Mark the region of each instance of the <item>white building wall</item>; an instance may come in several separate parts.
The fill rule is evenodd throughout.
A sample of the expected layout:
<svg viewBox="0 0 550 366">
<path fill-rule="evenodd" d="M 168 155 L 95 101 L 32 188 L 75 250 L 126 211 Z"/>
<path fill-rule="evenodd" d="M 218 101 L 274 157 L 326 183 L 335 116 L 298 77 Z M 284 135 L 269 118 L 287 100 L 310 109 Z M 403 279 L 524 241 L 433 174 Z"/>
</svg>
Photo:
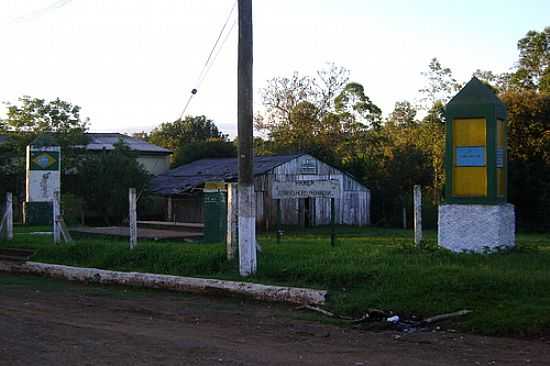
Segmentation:
<svg viewBox="0 0 550 366">
<path fill-rule="evenodd" d="M 162 174 L 166 173 L 170 168 L 170 155 L 160 155 L 158 156 L 138 156 L 137 161 L 151 174 L 156 176 Z"/>
</svg>

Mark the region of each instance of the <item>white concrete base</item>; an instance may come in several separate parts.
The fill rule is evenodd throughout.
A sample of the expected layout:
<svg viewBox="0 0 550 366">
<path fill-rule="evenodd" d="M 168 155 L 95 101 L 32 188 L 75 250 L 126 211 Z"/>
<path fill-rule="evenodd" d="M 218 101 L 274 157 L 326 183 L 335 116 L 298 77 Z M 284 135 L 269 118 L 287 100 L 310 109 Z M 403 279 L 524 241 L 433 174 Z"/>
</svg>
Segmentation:
<svg viewBox="0 0 550 366">
<path fill-rule="evenodd" d="M 439 245 L 454 252 L 472 252 L 483 253 L 492 252 L 503 249 L 507 249 L 515 246 L 515 217 L 514 206 L 510 204 L 486 205 L 474 205 L 444 204 L 439 207 L 438 230 L 438 241 Z"/>
<path fill-rule="evenodd" d="M 257 269 L 256 235 L 255 204 L 255 196 L 254 185 L 249 185 L 239 184 L 238 189 L 238 230 L 239 252 L 239 265 L 240 275 L 244 277 L 255 274 Z"/>
</svg>

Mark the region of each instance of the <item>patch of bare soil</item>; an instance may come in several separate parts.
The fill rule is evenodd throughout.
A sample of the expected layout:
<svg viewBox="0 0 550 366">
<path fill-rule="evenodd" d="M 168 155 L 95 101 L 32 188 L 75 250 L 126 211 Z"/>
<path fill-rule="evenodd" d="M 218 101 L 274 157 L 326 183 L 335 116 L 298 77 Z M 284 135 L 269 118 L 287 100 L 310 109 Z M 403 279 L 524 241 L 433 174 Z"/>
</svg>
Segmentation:
<svg viewBox="0 0 550 366">
<path fill-rule="evenodd" d="M 102 288 L 66 283 L 51 287 L 45 280 L 20 283 L 17 277 L 0 275 L 0 365 L 265 365 L 514 365 L 550 365 L 550 344 L 544 340 L 525 340 L 486 337 L 444 332 L 422 332 L 407 334 L 392 332 L 369 332 L 299 319 L 296 311 L 291 307 L 258 303 L 231 298 L 216 298 L 185 295 L 156 291 L 138 291 L 116 288 Z"/>
</svg>

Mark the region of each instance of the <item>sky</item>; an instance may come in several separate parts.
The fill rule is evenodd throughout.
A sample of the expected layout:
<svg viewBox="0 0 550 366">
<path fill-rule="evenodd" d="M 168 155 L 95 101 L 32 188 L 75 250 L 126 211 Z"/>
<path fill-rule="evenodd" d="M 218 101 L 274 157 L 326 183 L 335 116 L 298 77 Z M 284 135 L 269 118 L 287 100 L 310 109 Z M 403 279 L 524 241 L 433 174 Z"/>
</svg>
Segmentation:
<svg viewBox="0 0 550 366">
<path fill-rule="evenodd" d="M 48 99 L 61 98 L 82 107 L 81 116 L 90 118 L 90 130 L 96 132 L 131 132 L 148 131 L 163 122 L 171 122 L 179 117 L 198 79 L 207 57 L 236 0 L 0 0 L 0 33 L 2 37 L 0 56 L 0 101 L 14 103 L 23 95 Z M 437 57 L 445 67 L 450 67 L 459 81 L 467 81 L 476 69 L 504 72 L 512 67 L 518 56 L 516 43 L 529 30 L 541 30 L 550 24 L 550 0 L 463 0 L 459 1 L 405 0 L 253 0 L 255 111 L 261 111 L 261 90 L 269 79 L 298 72 L 312 75 L 331 61 L 351 70 L 351 79 L 364 85 L 367 95 L 387 114 L 391 112 L 396 101 L 405 100 L 414 101 L 424 84 L 421 72 L 426 71 L 430 58 Z M 215 59 L 190 104 L 185 114 L 205 115 L 215 121 L 222 131 L 234 137 L 237 127 L 237 27 L 232 27 L 237 18 L 234 10 L 225 31 L 231 30 L 222 48 L 214 53 Z M 5 113 L 5 105 L 0 105 L 0 117 Z"/>
</svg>

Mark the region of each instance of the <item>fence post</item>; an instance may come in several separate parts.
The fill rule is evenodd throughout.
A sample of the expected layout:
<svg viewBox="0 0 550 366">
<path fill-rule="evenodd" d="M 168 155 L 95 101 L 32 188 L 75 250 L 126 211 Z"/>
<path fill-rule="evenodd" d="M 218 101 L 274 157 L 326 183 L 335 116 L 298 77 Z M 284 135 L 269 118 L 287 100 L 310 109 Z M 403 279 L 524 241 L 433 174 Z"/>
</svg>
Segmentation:
<svg viewBox="0 0 550 366">
<path fill-rule="evenodd" d="M 422 201 L 421 185 L 415 185 L 413 190 L 414 202 L 414 231 L 415 243 L 416 247 L 420 247 L 422 240 L 422 219 L 421 215 Z"/>
<path fill-rule="evenodd" d="M 282 234 L 281 223 L 282 220 L 281 215 L 281 199 L 277 199 L 277 211 L 276 216 L 277 214 L 276 223 L 276 234 L 277 244 L 280 244 Z"/>
<path fill-rule="evenodd" d="M 54 197 L 53 204 L 53 235 L 54 243 L 57 244 L 61 241 L 60 218 L 61 213 L 60 204 L 60 192 L 55 190 L 54 194 L 53 199 Z"/>
<path fill-rule="evenodd" d="M 130 188 L 129 191 L 129 243 L 130 249 L 134 249 L 137 244 L 137 225 L 136 202 L 136 188 Z"/>
<path fill-rule="evenodd" d="M 331 202 L 331 246 L 335 247 L 336 243 L 335 224 L 335 200 L 334 198 L 330 198 Z"/>
<path fill-rule="evenodd" d="M 13 208 L 12 193 L 10 192 L 6 192 L 5 208 L 1 217 L 0 218 L 0 240 L 2 237 L 5 230 L 5 236 L 8 241 L 13 240 Z"/>
<path fill-rule="evenodd" d="M 169 196 L 167 200 L 167 221 L 171 222 L 175 222 L 173 214 L 173 201 L 172 196 Z"/>
<path fill-rule="evenodd" d="M 6 210 L 7 214 L 6 231 L 7 240 L 9 241 L 13 240 L 13 197 L 11 192 L 7 192 L 6 195 Z"/>
<path fill-rule="evenodd" d="M 238 187 L 236 183 L 227 183 L 227 221 L 226 244 L 226 254 L 228 260 L 232 260 L 236 257 L 238 243 L 238 239 L 237 235 L 238 231 Z"/>
</svg>

